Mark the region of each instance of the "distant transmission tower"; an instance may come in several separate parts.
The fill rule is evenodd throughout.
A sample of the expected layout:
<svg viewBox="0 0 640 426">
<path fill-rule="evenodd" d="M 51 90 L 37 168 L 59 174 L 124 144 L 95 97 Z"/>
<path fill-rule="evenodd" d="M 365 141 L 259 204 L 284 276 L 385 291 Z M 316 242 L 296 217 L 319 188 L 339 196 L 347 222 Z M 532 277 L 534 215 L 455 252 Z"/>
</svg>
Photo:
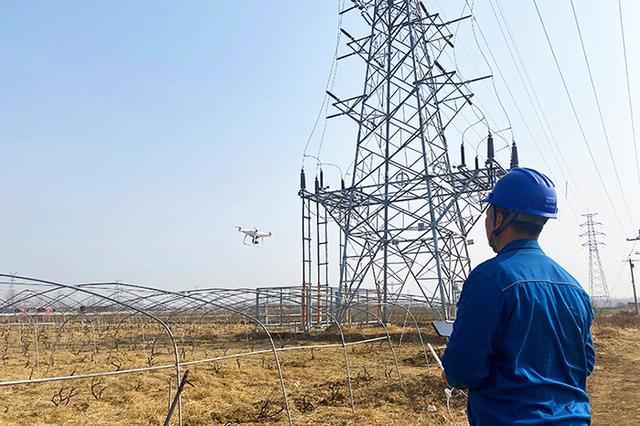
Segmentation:
<svg viewBox="0 0 640 426">
<path fill-rule="evenodd" d="M 581 215 L 586 217 L 586 222 L 579 226 L 586 227 L 586 231 L 579 237 L 586 237 L 587 241 L 581 245 L 588 247 L 589 255 L 589 292 L 593 306 L 601 307 L 610 305 L 610 297 L 608 288 L 598 249 L 599 245 L 605 244 L 597 239 L 605 234 L 595 229 L 603 224 L 593 220 L 597 213 L 589 213 Z"/>
<path fill-rule="evenodd" d="M 495 159 L 493 138 L 490 131 L 486 140 L 486 162 L 466 166 L 464 144 L 460 147 L 460 162 L 458 166 L 451 165 L 447 130 L 465 106 L 471 105 L 472 96 L 467 84 L 487 77 L 461 81 L 455 70 L 448 70 L 442 65 L 446 48 L 453 48 L 453 36 L 448 27 L 459 20 L 443 22 L 439 14 L 430 13 L 419 0 L 359 0 L 350 8 L 361 15 L 369 30 L 367 35 L 356 37 L 343 30 L 350 52 L 338 59 L 354 57 L 364 61 L 366 67 L 363 90 L 359 95 L 342 99 L 328 92 L 338 113 L 329 117 L 346 116 L 357 123 L 356 151 L 349 186 L 342 182 L 342 189 L 327 191 L 321 177 L 314 190 L 307 190 L 304 169 L 301 173 L 301 189 L 303 222 L 303 305 L 311 300 L 311 211 L 310 203 L 319 203 L 341 230 L 340 250 L 341 254 L 337 318 L 342 320 L 362 288 L 375 289 L 380 299 L 382 320 L 388 321 L 387 308 L 407 289 L 420 292 L 445 319 L 451 316 L 458 292 L 471 269 L 466 237 L 483 212 L 482 199 L 506 171 Z M 517 149 L 512 147 L 512 167 L 517 165 Z M 310 317 L 310 312 L 303 313 L 303 320 Z M 460 122 L 463 129 L 469 123 Z"/>
</svg>

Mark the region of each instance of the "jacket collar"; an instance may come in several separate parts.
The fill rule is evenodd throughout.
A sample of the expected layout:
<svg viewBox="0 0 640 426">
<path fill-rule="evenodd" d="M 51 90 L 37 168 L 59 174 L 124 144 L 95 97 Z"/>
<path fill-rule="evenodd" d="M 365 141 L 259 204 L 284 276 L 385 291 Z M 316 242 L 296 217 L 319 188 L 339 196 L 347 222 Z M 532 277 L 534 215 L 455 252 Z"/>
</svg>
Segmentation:
<svg viewBox="0 0 640 426">
<path fill-rule="evenodd" d="M 523 249 L 534 249 L 541 250 L 540 246 L 537 240 L 527 239 L 521 239 L 515 240 L 510 242 L 506 245 L 499 251 L 498 256 L 508 252 Z"/>
</svg>

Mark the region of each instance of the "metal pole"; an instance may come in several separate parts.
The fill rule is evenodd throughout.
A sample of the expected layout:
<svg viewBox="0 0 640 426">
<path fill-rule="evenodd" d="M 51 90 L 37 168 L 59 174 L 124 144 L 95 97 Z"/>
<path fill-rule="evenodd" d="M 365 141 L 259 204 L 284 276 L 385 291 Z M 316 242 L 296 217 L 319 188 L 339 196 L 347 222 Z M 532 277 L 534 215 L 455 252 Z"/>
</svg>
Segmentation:
<svg viewBox="0 0 640 426">
<path fill-rule="evenodd" d="M 256 290 L 255 309 L 255 317 L 258 318 L 259 318 L 259 299 L 260 289 L 258 289 Z M 254 329 L 254 333 L 257 333 L 257 325 L 255 325 Z"/>
<path fill-rule="evenodd" d="M 283 294 L 282 296 L 283 288 L 279 289 L 279 325 L 282 326 L 283 324 Z"/>
<path fill-rule="evenodd" d="M 390 157 L 389 146 L 391 142 L 391 121 L 392 117 L 391 96 L 391 81 L 393 77 L 391 71 L 393 36 L 394 21 L 392 18 L 393 0 L 388 0 L 387 5 L 387 35 L 386 68 L 386 86 L 385 93 L 386 97 L 385 106 L 385 131 L 384 174 L 384 231 L 382 243 L 383 245 L 383 279 L 382 286 L 384 305 L 382 309 L 382 322 L 388 323 L 386 304 L 387 300 L 388 283 L 389 229 L 389 165 Z"/>
<path fill-rule="evenodd" d="M 634 270 L 633 270 L 635 266 L 633 262 L 634 262 L 630 257 L 628 260 L 630 268 L 633 291 L 634 296 L 635 314 L 638 315 L 639 313 L 638 302 L 635 283 L 634 274 Z"/>
<path fill-rule="evenodd" d="M 316 283 L 317 285 L 317 300 L 316 321 L 318 325 L 321 323 L 321 297 L 320 286 L 321 264 L 321 245 L 320 224 L 321 220 L 320 215 L 320 203 L 316 201 L 316 247 L 317 279 Z M 315 184 L 315 191 L 316 195 L 318 195 L 322 185 L 319 181 L 316 175 Z M 323 170 L 320 170 L 321 175 Z"/>
<path fill-rule="evenodd" d="M 305 215 L 305 207 L 309 201 L 304 197 L 305 185 L 305 177 L 304 170 L 301 170 L 301 174 L 300 176 L 301 182 L 302 206 L 301 212 L 302 220 L 302 230 L 301 234 L 302 240 L 302 278 L 301 301 L 301 316 L 300 320 L 302 329 L 306 329 L 306 309 L 305 305 L 306 289 L 306 282 L 307 278 L 306 273 L 308 260 L 307 255 L 309 256 L 309 261 L 310 263 L 311 254 L 306 252 L 306 240 L 305 225 L 310 228 L 310 222 L 308 225 L 307 221 L 310 220 L 310 215 Z"/>
<path fill-rule="evenodd" d="M 186 370 L 183 376 L 178 388 L 175 396 L 169 408 L 168 413 L 165 419 L 164 426 L 169 426 L 173 414 L 177 406 L 179 401 L 185 385 L 189 384 L 193 386 L 187 379 L 188 378 L 189 370 Z"/>
</svg>

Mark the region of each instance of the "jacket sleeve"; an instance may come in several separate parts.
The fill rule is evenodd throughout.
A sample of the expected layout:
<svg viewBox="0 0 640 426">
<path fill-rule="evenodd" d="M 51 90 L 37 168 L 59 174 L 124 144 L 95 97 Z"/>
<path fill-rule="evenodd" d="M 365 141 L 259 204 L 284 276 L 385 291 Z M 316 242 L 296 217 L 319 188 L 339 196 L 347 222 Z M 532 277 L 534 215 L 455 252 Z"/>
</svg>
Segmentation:
<svg viewBox="0 0 640 426">
<path fill-rule="evenodd" d="M 592 335 L 590 329 L 587 334 L 587 338 L 585 348 L 586 357 L 587 371 L 587 376 L 591 375 L 593 371 L 595 364 L 595 353 L 593 344 Z"/>
<path fill-rule="evenodd" d="M 465 282 L 458 304 L 457 316 L 453 326 L 453 331 L 444 354 L 443 363 L 448 383 L 457 388 L 466 388 L 473 389 L 479 387 L 492 373 L 493 368 L 494 348 L 493 341 L 499 327 L 503 301 L 502 291 L 496 283 L 484 274 L 473 271 Z"/>
<path fill-rule="evenodd" d="M 584 326 L 586 331 L 585 340 L 585 345 L 586 375 L 588 376 L 592 374 L 595 364 L 595 352 L 594 348 L 592 335 L 591 331 L 591 327 L 595 314 L 593 308 L 591 304 L 591 300 L 587 294 L 583 292 L 584 305 L 585 309 L 585 322 Z"/>
</svg>

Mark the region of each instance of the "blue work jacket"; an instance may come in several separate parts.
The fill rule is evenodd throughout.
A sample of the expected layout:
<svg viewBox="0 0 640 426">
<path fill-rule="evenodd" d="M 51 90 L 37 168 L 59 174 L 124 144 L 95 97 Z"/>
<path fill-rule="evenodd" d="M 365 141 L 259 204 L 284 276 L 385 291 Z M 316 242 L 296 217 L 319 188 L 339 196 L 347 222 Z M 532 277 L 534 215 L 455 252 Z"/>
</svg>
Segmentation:
<svg viewBox="0 0 640 426">
<path fill-rule="evenodd" d="M 517 240 L 509 243 L 493 258 L 483 263 L 472 271 L 465 283 L 458 304 L 457 315 L 443 360 L 447 380 L 455 388 L 469 388 L 468 413 L 470 425 L 590 425 L 590 407 L 586 387 L 586 378 L 593 370 L 595 358 L 590 329 L 593 313 L 588 295 L 575 279 L 552 259 L 546 256 L 536 240 Z"/>
</svg>

